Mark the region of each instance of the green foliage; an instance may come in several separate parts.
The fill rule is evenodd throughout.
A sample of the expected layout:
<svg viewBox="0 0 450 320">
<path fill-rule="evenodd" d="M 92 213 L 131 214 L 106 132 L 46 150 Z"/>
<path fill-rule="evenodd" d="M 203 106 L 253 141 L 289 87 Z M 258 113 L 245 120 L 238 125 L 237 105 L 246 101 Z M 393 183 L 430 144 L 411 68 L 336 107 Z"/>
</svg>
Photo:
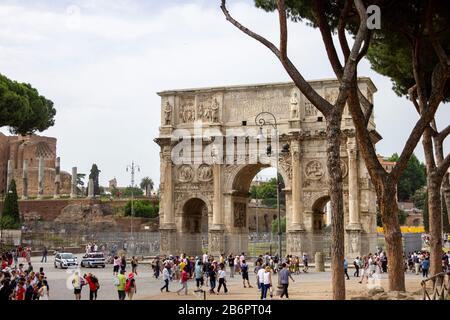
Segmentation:
<svg viewBox="0 0 450 320">
<path fill-rule="evenodd" d="M 426 187 L 421 187 L 423 188 L 418 189 L 411 198 L 416 208 L 423 210 L 424 210 L 427 204 L 426 199 L 427 191 Z"/>
<path fill-rule="evenodd" d="M 124 189 L 121 193 L 121 197 L 125 197 L 126 198 L 131 197 L 131 196 L 133 192 L 133 196 L 136 197 L 143 196 L 143 190 L 137 187 L 133 187 L 129 186 L 128 187 Z"/>
<path fill-rule="evenodd" d="M 258 186 L 253 185 L 250 190 L 251 197 L 254 199 L 262 199 L 262 205 L 269 207 L 276 207 L 277 190 L 276 187 L 276 178 L 271 178 L 268 182 L 262 183 Z M 280 175 L 279 177 L 280 181 L 280 206 L 285 206 L 285 195 L 282 190 L 284 187 L 284 183 Z"/>
<path fill-rule="evenodd" d="M 274 234 L 278 234 L 278 219 L 274 219 L 272 222 L 272 233 Z M 286 217 L 281 217 L 280 222 L 281 220 L 281 225 L 280 223 L 281 229 L 281 233 L 286 233 Z"/>
<path fill-rule="evenodd" d="M 94 189 L 94 195 L 100 195 L 99 178 L 99 172 L 100 174 L 101 170 L 99 170 L 96 164 L 93 164 L 89 175 L 89 180 L 92 179 L 93 179 Z M 87 189 L 87 193 L 88 191 L 88 190 L 89 186 Z"/>
<path fill-rule="evenodd" d="M 2 215 L 2 224 L 7 224 L 11 229 L 15 229 L 20 228 L 20 215 L 19 210 L 18 199 L 15 180 L 13 179 L 10 184 L 8 191 L 5 198 Z"/>
<path fill-rule="evenodd" d="M 12 217 L 8 215 L 9 216 L 2 216 L 0 219 L 0 228 L 3 229 L 20 229 L 20 222 L 14 221 L 16 220 Z"/>
<path fill-rule="evenodd" d="M 8 126 L 12 133 L 25 135 L 37 131 L 41 132 L 54 125 L 54 118 L 56 111 L 53 107 L 53 102 L 40 95 L 37 90 L 33 88 L 30 84 L 20 83 L 11 80 L 0 74 L 0 127 Z"/>
<path fill-rule="evenodd" d="M 406 167 L 401 176 L 397 188 L 397 195 L 399 201 L 410 201 L 417 190 L 425 186 L 426 182 L 426 174 L 425 165 L 418 160 L 416 156 L 412 154 L 408 162 Z M 389 161 L 398 161 L 399 157 L 397 153 L 394 153 L 389 159 Z"/>
<path fill-rule="evenodd" d="M 158 216 L 159 214 L 159 206 L 157 203 L 156 205 L 152 202 L 148 200 L 137 200 L 133 201 L 134 212 L 134 216 L 139 217 L 150 218 L 154 218 Z M 131 216 L 131 201 L 129 201 L 126 205 L 124 211 L 126 216 Z"/>
<path fill-rule="evenodd" d="M 382 11 L 382 28 L 375 31 L 366 57 L 375 71 L 390 78 L 393 83 L 393 90 L 400 96 L 406 95 L 415 82 L 412 65 L 413 58 L 412 53 L 415 40 L 420 38 L 422 42 L 419 55 L 419 62 L 421 66 L 420 72 L 424 79 L 426 91 L 429 98 L 431 90 L 431 77 L 433 69 L 439 61 L 430 42 L 428 29 L 423 26 L 423 16 L 427 8 L 428 1 L 414 0 L 407 1 L 389 1 L 389 7 Z M 450 47 L 450 7 L 446 1 L 435 1 L 436 6 L 433 16 L 433 25 L 437 39 L 448 54 Z M 444 97 L 448 101 L 450 94 L 450 81 L 447 80 Z"/>
</svg>

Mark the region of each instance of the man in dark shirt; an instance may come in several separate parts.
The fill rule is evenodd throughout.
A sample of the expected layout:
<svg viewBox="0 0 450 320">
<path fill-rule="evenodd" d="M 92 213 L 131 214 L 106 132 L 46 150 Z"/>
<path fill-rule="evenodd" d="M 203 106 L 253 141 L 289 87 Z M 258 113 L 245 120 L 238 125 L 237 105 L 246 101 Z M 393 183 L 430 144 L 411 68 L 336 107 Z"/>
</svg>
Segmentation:
<svg viewBox="0 0 450 320">
<path fill-rule="evenodd" d="M 295 282 L 295 280 L 293 279 L 289 270 L 287 267 L 286 263 L 283 263 L 282 266 L 283 269 L 279 272 L 280 285 L 281 284 L 283 288 L 280 298 L 284 298 L 283 297 L 285 294 L 286 298 L 289 298 L 288 294 L 289 278 L 293 281 Z"/>
</svg>

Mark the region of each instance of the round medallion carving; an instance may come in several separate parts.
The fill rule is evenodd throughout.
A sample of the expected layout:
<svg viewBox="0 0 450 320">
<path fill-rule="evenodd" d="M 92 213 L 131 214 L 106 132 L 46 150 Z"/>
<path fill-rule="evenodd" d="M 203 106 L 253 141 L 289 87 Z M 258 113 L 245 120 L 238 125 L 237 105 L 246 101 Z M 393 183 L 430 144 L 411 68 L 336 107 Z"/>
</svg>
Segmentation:
<svg viewBox="0 0 450 320">
<path fill-rule="evenodd" d="M 308 179 L 317 180 L 323 177 L 324 173 L 323 167 L 321 163 L 320 162 L 316 160 L 312 160 L 307 163 L 305 170 L 305 174 Z"/>
<path fill-rule="evenodd" d="M 192 180 L 193 176 L 193 170 L 191 166 L 189 165 L 183 165 L 179 167 L 178 172 L 178 180 L 181 182 L 189 182 Z"/>
<path fill-rule="evenodd" d="M 197 177 L 199 181 L 209 181 L 213 178 L 213 174 L 211 166 L 204 164 L 203 164 L 199 166 L 197 172 Z"/>
</svg>

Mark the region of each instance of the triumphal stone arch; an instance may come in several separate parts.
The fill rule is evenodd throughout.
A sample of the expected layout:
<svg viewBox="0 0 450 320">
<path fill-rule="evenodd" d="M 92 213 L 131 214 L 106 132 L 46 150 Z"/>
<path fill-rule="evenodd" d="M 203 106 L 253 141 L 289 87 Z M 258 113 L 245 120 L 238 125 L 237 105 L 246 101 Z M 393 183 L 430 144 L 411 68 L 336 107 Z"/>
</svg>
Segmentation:
<svg viewBox="0 0 450 320">
<path fill-rule="evenodd" d="M 161 97 L 161 124 L 159 137 L 154 140 L 161 146 L 160 158 L 161 182 L 160 229 L 162 254 L 201 254 L 202 244 L 208 243 L 208 252 L 213 255 L 246 252 L 248 245 L 248 209 L 250 184 L 255 175 L 263 168 L 277 165 L 278 156 L 278 172 L 283 178 L 286 197 L 287 238 L 284 253 L 299 255 L 306 251 L 311 255 L 320 250 L 321 241 L 316 240 L 321 233 L 324 207 L 329 200 L 326 160 L 326 119 L 300 92 L 293 83 L 280 83 L 163 91 L 158 93 Z M 358 151 L 352 119 L 346 107 L 342 121 L 341 165 L 344 183 L 345 243 L 346 257 L 351 258 L 376 249 L 376 201 L 375 192 L 363 160 Z M 337 79 L 310 81 L 313 88 L 333 104 L 337 97 L 339 84 Z M 373 103 L 373 94 L 377 90 L 369 78 L 359 78 L 360 91 Z M 373 114 L 368 125 L 371 130 L 374 144 L 382 139 L 376 131 Z M 262 112 L 263 121 L 256 123 L 255 118 Z M 270 113 L 277 121 L 276 131 Z"/>
</svg>

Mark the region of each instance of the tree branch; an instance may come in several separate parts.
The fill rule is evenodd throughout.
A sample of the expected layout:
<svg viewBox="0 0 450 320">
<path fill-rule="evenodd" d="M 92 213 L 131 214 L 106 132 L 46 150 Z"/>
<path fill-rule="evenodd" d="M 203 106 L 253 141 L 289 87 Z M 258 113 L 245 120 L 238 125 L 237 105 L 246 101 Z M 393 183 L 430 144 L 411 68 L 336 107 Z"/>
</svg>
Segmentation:
<svg viewBox="0 0 450 320">
<path fill-rule="evenodd" d="M 448 170 L 450 166 L 450 152 L 443 161 L 438 167 L 438 175 L 440 176 L 444 176 Z"/>
<path fill-rule="evenodd" d="M 286 10 L 284 0 L 278 0 L 279 23 L 280 25 L 280 50 L 281 58 L 284 60 L 288 59 L 287 58 L 287 25 Z"/>
<path fill-rule="evenodd" d="M 349 13 L 352 6 L 352 0 L 346 0 L 344 6 L 343 10 L 341 12 L 338 25 L 338 36 L 340 44 L 345 61 L 347 60 L 350 54 L 350 50 L 347 39 L 345 34 L 346 18 L 347 18 Z"/>
<path fill-rule="evenodd" d="M 280 52 L 276 46 L 265 38 L 246 28 L 232 17 L 226 7 L 226 0 L 222 0 L 220 7 L 226 18 L 230 23 L 247 35 L 261 43 L 274 53 L 280 61 L 296 85 L 309 101 L 326 117 L 331 112 L 332 106 L 329 102 L 319 95 L 303 77 L 288 57 L 283 58 Z"/>
<path fill-rule="evenodd" d="M 428 102 L 428 106 L 426 110 L 422 110 L 420 119 L 416 123 L 404 147 L 399 159 L 390 174 L 397 181 L 405 168 L 410 157 L 422 135 L 426 127 L 428 127 L 434 116 L 440 103 L 443 101 L 446 81 L 448 79 L 449 75 L 440 63 L 435 66 L 432 75 L 432 88 Z"/>
<path fill-rule="evenodd" d="M 445 139 L 450 133 L 450 123 L 448 126 L 438 133 L 436 137 L 434 138 L 438 141 L 442 143 Z"/>
<path fill-rule="evenodd" d="M 334 72 L 339 80 L 343 75 L 343 68 L 336 51 L 333 41 L 332 37 L 332 33 L 325 16 L 325 11 L 324 7 L 323 0 L 317 0 L 312 3 L 314 3 L 313 8 L 322 37 L 324 43 L 328 58 L 332 67 Z"/>
</svg>

